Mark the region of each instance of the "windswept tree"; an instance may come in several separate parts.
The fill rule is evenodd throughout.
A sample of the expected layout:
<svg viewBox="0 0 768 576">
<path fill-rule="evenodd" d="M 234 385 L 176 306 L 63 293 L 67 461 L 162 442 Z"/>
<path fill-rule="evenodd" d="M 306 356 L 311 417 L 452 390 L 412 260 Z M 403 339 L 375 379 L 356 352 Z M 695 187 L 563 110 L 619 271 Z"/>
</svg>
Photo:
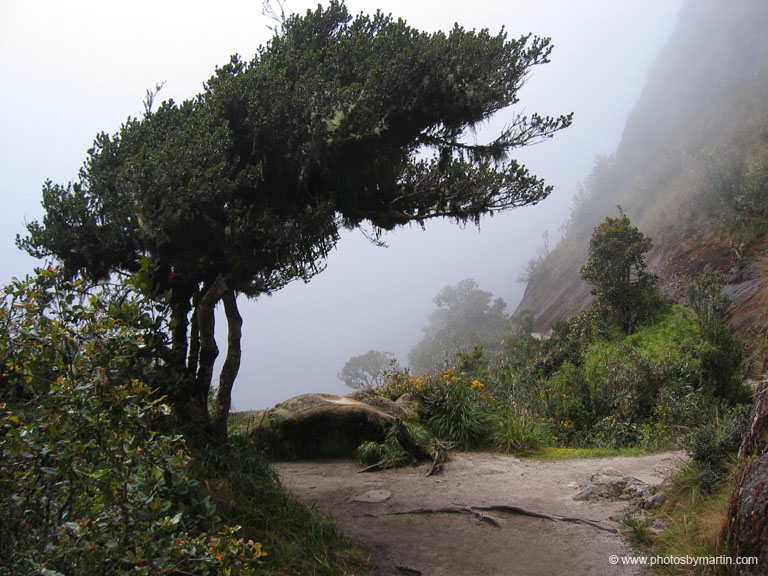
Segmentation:
<svg viewBox="0 0 768 576">
<path fill-rule="evenodd" d="M 471 144 L 464 136 L 499 111 L 518 102 L 518 93 L 534 66 L 548 62 L 550 41 L 526 35 L 517 39 L 454 27 L 449 34 L 420 32 L 385 14 L 351 16 L 342 2 L 331 1 L 329 5 L 283 21 L 272 39 L 248 63 L 237 56 L 217 70 L 198 97 L 180 104 L 167 101 L 154 110 L 150 96 L 142 118 L 129 118 L 116 135 L 99 134 L 76 181 L 65 186 L 47 182 L 43 190 L 44 219 L 29 225 L 29 235 L 18 243 L 36 257 L 57 257 L 66 272 L 101 279 L 115 273 L 142 273 L 148 290 L 171 305 L 175 358 L 186 377 L 169 391 L 178 409 L 201 430 L 209 423 L 206 403 L 218 350 L 214 337 L 214 306 L 222 301 L 229 326 L 228 350 L 220 381 L 214 420 L 216 439 L 223 438 L 232 385 L 239 366 L 241 321 L 235 294 L 253 297 L 275 290 L 295 279 L 307 280 L 322 269 L 325 256 L 338 240 L 340 228 L 364 227 L 375 239 L 385 230 L 438 217 L 477 224 L 484 214 L 541 201 L 551 190 L 508 155 L 514 149 L 544 140 L 570 124 L 571 117 L 516 116 L 492 140 Z"/>
</svg>

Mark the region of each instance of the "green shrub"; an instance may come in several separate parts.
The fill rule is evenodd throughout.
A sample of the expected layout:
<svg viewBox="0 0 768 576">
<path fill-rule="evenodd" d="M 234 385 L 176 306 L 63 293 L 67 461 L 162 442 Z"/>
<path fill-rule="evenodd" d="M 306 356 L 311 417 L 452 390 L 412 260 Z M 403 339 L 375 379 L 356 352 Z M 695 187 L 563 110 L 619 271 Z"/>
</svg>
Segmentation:
<svg viewBox="0 0 768 576">
<path fill-rule="evenodd" d="M 638 425 L 631 420 L 621 420 L 616 416 L 612 415 L 604 418 L 595 425 L 592 431 L 592 441 L 596 446 L 606 448 L 617 448 L 635 446 L 640 443 L 642 436 L 642 432 Z"/>
<path fill-rule="evenodd" d="M 687 442 L 687 451 L 694 467 L 697 481 L 702 492 L 706 494 L 714 492 L 726 478 L 731 467 L 731 460 L 734 459 L 741 443 L 741 439 L 746 428 L 748 409 L 747 405 L 741 405 L 712 413 L 708 421 L 692 433 Z"/>
<path fill-rule="evenodd" d="M 470 381 L 461 374 L 449 369 L 440 376 L 435 374 L 425 382 L 420 391 L 420 397 L 425 406 L 426 427 L 439 438 L 453 443 L 462 448 L 476 447 L 487 442 L 490 420 L 490 412 L 489 399 L 483 390 L 484 386 L 479 380 Z"/>
<path fill-rule="evenodd" d="M 81 282 L 63 283 L 54 269 L 48 269 L 36 277 L 5 287 L 0 314 L 0 574 L 62 573 L 66 575 L 187 573 L 205 575 L 237 573 L 259 565 L 262 545 L 241 539 L 238 526 L 218 526 L 217 511 L 190 472 L 190 457 L 180 436 L 162 432 L 171 409 L 147 384 L 163 373 L 157 360 L 165 346 L 159 317 L 152 306 L 126 288 L 91 291 Z"/>
<path fill-rule="evenodd" d="M 721 290 L 726 281 L 723 275 L 707 268 L 696 283 L 688 288 L 686 295 L 690 306 L 696 316 L 700 336 L 696 348 L 696 356 L 700 365 L 701 384 L 714 395 L 735 403 L 745 399 L 739 380 L 742 357 L 741 346 L 732 334 L 729 323 L 730 317 L 729 309 L 730 300 Z"/>
</svg>

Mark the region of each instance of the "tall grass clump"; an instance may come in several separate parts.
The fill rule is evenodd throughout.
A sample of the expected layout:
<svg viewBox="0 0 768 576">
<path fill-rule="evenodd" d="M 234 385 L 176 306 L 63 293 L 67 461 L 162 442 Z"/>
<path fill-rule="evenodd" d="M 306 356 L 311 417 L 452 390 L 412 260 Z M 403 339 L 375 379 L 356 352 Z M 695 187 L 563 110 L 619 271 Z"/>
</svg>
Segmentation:
<svg viewBox="0 0 768 576">
<path fill-rule="evenodd" d="M 500 410 L 492 416 L 492 423 L 491 440 L 494 447 L 508 453 L 530 453 L 550 444 L 552 440 L 552 436 L 546 425 L 537 418 L 532 416 L 524 409 L 513 406 L 512 407 Z"/>
</svg>

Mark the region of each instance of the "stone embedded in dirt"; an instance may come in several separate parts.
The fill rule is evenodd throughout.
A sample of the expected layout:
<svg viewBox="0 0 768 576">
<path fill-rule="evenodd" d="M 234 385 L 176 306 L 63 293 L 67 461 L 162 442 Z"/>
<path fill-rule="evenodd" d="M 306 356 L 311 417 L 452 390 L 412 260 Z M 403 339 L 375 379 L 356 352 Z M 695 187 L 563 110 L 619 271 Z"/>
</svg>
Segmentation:
<svg viewBox="0 0 768 576">
<path fill-rule="evenodd" d="M 613 468 L 604 468 L 593 474 L 578 486 L 580 490 L 572 499 L 577 500 L 590 500 L 605 499 L 630 501 L 631 507 L 636 508 L 649 509 L 662 504 L 665 498 L 664 492 L 658 492 L 656 488 L 636 478 L 628 476 Z"/>
<path fill-rule="evenodd" d="M 359 495 L 351 499 L 355 502 L 366 503 L 379 503 L 383 502 L 387 500 L 391 497 L 392 493 L 386 490 L 371 490 Z"/>
<path fill-rule="evenodd" d="M 251 436 L 257 444 L 261 445 L 269 457 L 280 460 L 309 459 L 344 457 L 351 457 L 358 446 L 364 441 L 382 441 L 388 429 L 395 421 L 394 417 L 363 402 L 330 394 L 305 394 L 288 400 L 263 413 L 258 421 L 252 421 Z"/>
</svg>

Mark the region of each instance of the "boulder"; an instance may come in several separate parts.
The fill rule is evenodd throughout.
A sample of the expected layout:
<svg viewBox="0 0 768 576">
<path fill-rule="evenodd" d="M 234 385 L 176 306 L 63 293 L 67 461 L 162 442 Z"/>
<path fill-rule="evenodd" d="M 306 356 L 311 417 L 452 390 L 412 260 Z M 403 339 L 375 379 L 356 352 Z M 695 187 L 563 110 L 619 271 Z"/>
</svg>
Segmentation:
<svg viewBox="0 0 768 576">
<path fill-rule="evenodd" d="M 407 419 L 416 421 L 421 420 L 423 413 L 423 403 L 413 395 L 409 393 L 407 393 L 398 398 L 395 403 L 405 412 Z"/>
<path fill-rule="evenodd" d="M 252 418 L 250 422 L 250 433 L 255 442 L 263 447 L 269 457 L 280 460 L 349 457 L 353 456 L 356 449 L 362 441 L 382 441 L 389 427 L 396 421 L 395 417 L 359 400 L 328 394 L 307 394 L 292 398 L 261 414 L 259 419 Z"/>
<path fill-rule="evenodd" d="M 406 410 L 399 404 L 383 396 L 372 391 L 364 390 L 358 390 L 345 397 L 347 398 L 361 402 L 370 406 L 395 418 L 406 420 L 410 418 Z"/>
<path fill-rule="evenodd" d="M 593 474 L 578 486 L 580 490 L 572 499 L 577 500 L 588 500 L 605 499 L 630 501 L 631 508 L 649 509 L 661 505 L 665 497 L 663 492 L 658 492 L 656 488 L 636 478 L 628 476 L 613 468 L 605 468 Z"/>
</svg>

